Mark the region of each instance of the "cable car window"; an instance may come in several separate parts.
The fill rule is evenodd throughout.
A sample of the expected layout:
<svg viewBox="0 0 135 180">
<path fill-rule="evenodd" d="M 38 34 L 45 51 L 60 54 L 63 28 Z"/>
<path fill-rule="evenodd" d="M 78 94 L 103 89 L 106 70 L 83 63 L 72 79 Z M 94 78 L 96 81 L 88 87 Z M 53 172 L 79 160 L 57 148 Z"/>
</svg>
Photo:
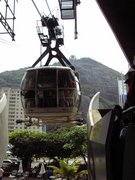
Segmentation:
<svg viewBox="0 0 135 180">
<path fill-rule="evenodd" d="M 56 99 L 57 101 L 56 96 L 56 90 L 55 89 L 53 90 L 46 90 L 44 95 L 45 99 L 44 97 L 45 102 L 44 100 L 44 106 L 47 107 L 56 107 L 57 106 Z"/>
<path fill-rule="evenodd" d="M 66 70 L 68 71 L 63 70 L 59 70 L 58 77 L 58 87 L 60 88 L 64 88 L 62 87 L 66 88 L 70 88 L 69 87 L 71 88 L 74 87 L 75 83 L 75 80 L 71 72 L 72 71 Z"/>
<path fill-rule="evenodd" d="M 28 108 L 36 106 L 35 105 L 35 82 L 36 72 L 32 70 L 31 71 L 27 71 L 24 77 L 24 79 L 22 83 L 22 89 L 21 93 L 24 99 L 23 100 L 23 105 Z"/>
<path fill-rule="evenodd" d="M 54 69 L 44 69 L 46 70 L 42 70 L 38 71 L 38 75 L 37 82 L 38 85 L 36 85 L 40 88 L 56 88 L 56 70 Z"/>
<path fill-rule="evenodd" d="M 76 106 L 79 107 L 80 106 L 81 92 L 80 85 L 78 81 L 76 81 L 77 92 L 76 101 Z"/>
<path fill-rule="evenodd" d="M 74 106 L 75 98 L 74 94 L 75 94 L 74 90 L 69 90 L 66 92 L 67 106 L 69 107 L 73 107 Z"/>
<path fill-rule="evenodd" d="M 76 88 L 76 82 L 74 77 L 70 72 L 69 77 L 69 87 L 74 88 Z"/>
<path fill-rule="evenodd" d="M 73 107 L 74 105 L 75 96 L 74 95 L 74 89 L 76 85 L 75 84 L 75 80 L 71 72 L 72 71 L 66 70 L 68 71 L 63 70 L 59 70 L 58 75 L 58 92 L 59 106 L 62 107 Z"/>
<path fill-rule="evenodd" d="M 37 106 L 40 107 L 56 107 L 56 99 L 57 101 L 56 94 L 56 69 L 42 69 L 44 70 L 40 70 L 38 71 L 37 86 Z"/>
<path fill-rule="evenodd" d="M 35 89 L 35 78 L 36 72 L 34 71 L 27 71 L 23 79 L 24 79 L 22 82 L 22 86 L 21 84 L 22 90 L 26 90 L 26 89 L 30 90 L 31 89 Z"/>
</svg>

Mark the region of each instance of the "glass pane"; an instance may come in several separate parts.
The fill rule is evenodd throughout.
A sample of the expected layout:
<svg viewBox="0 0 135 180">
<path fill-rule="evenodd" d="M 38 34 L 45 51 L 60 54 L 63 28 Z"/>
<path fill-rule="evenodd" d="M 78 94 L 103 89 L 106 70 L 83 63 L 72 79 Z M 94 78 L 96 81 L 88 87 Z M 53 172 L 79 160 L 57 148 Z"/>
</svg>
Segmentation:
<svg viewBox="0 0 135 180">
<path fill-rule="evenodd" d="M 29 90 L 32 89 L 30 90 L 35 89 L 35 79 L 36 71 L 27 71 L 24 76 L 22 82 L 21 89 L 24 90 Z"/>
<path fill-rule="evenodd" d="M 75 78 L 74 77 L 72 73 L 70 72 L 72 71 L 66 70 L 59 70 L 58 77 L 58 88 L 64 88 L 62 87 L 67 88 L 76 88 Z"/>
<path fill-rule="evenodd" d="M 58 87 L 59 91 L 58 92 L 59 106 L 62 107 L 73 107 L 74 105 L 75 100 L 76 98 L 76 94 L 75 94 L 76 92 L 75 87 L 76 89 L 75 79 L 73 75 L 70 70 L 59 70 L 58 75 Z"/>
<path fill-rule="evenodd" d="M 49 90 L 45 90 L 44 93 L 44 107 L 56 107 L 57 106 L 56 101 L 57 100 L 56 97 L 56 89 L 53 89 Z"/>
<path fill-rule="evenodd" d="M 63 2 L 62 0 L 61 8 L 62 10 L 67 9 L 73 9 L 73 1 L 65 1 Z"/>
<path fill-rule="evenodd" d="M 24 76 L 21 87 L 21 91 L 23 106 L 24 107 L 26 108 L 35 107 L 35 89 L 36 71 L 34 70 L 29 70 L 31 71 L 27 71 Z"/>
<path fill-rule="evenodd" d="M 35 93 L 33 98 L 28 97 L 28 94 L 26 98 L 25 96 L 25 108 L 31 108 L 35 107 Z M 30 91 L 29 94 L 31 93 Z M 33 91 L 32 94 L 34 93 Z"/>
<path fill-rule="evenodd" d="M 56 94 L 56 69 L 43 69 L 38 71 L 37 88 L 37 106 L 40 107 L 56 107 L 56 99 L 57 101 Z"/>
<path fill-rule="evenodd" d="M 61 18 L 64 19 L 74 19 L 74 10 L 61 10 Z"/>
<path fill-rule="evenodd" d="M 37 87 L 42 88 L 55 88 L 56 86 L 56 70 L 54 69 L 43 69 L 45 70 L 41 70 L 38 72 Z"/>
<path fill-rule="evenodd" d="M 62 107 L 73 107 L 74 106 L 75 98 L 75 91 L 74 90 L 70 90 L 66 89 L 62 88 L 64 89 L 60 89 L 59 92 L 59 106 Z"/>
</svg>

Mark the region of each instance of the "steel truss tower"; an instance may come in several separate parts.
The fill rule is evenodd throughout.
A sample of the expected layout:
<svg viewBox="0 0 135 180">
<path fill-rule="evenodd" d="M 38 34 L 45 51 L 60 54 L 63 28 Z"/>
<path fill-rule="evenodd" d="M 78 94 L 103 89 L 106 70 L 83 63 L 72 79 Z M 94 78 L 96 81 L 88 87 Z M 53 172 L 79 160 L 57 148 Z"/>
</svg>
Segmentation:
<svg viewBox="0 0 135 180">
<path fill-rule="evenodd" d="M 12 1 L 8 0 L 0 0 L 1 9 L 0 10 L 0 23 L 2 24 L 2 28 L 0 28 L 0 34 L 9 34 L 14 42 L 15 39 L 13 38 L 15 37 L 14 28 L 14 22 L 16 18 L 15 17 L 15 5 L 16 1 L 18 2 L 18 0 L 13 0 Z"/>
</svg>

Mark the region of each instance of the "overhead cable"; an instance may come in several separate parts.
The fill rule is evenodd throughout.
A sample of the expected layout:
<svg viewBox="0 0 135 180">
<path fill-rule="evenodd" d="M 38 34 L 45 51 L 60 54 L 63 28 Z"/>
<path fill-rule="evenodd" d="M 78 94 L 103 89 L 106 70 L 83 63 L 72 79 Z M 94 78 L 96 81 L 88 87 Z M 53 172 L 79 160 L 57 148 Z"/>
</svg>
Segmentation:
<svg viewBox="0 0 135 180">
<path fill-rule="evenodd" d="M 52 14 L 48 3 L 47 0 L 45 0 L 46 4 L 51 15 L 53 18 L 53 15 Z"/>
<path fill-rule="evenodd" d="M 34 0 L 32 0 L 33 3 L 35 7 L 41 18 L 42 18 L 42 16 L 40 12 L 35 3 Z"/>
<path fill-rule="evenodd" d="M 35 0 L 32 0 L 33 3 L 35 7 L 41 18 L 42 20 L 42 16 L 37 6 L 34 1 Z M 44 22 L 47 27 L 46 21 L 45 23 L 44 19 L 43 18 L 43 20 Z"/>
</svg>

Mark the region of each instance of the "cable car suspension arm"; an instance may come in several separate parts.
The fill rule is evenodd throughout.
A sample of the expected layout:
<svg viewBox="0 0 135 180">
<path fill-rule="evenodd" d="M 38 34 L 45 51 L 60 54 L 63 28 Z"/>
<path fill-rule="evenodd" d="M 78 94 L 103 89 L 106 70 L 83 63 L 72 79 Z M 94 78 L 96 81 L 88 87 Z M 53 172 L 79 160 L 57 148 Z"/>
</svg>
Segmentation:
<svg viewBox="0 0 135 180">
<path fill-rule="evenodd" d="M 45 66 L 48 66 L 51 61 L 53 58 L 57 58 L 62 65 L 65 66 L 66 66 L 66 63 L 71 69 L 75 70 L 75 68 L 68 60 L 64 55 L 59 49 L 59 43 L 56 39 L 56 44 L 54 48 L 53 49 L 49 43 L 46 49 L 40 56 L 32 66 L 33 67 L 35 67 L 48 53 L 49 55 L 49 57 L 46 63 L 45 62 Z M 54 56 L 52 53 L 54 50 L 56 53 Z"/>
<path fill-rule="evenodd" d="M 35 67 L 48 53 L 49 55 L 49 57 L 46 63 L 45 62 L 45 66 L 48 66 L 50 62 L 53 58 L 57 58 L 62 65 L 64 66 L 68 65 L 71 69 L 75 70 L 74 66 L 69 62 L 69 61 L 59 49 L 59 46 L 64 44 L 63 42 L 62 33 L 58 23 L 57 18 L 54 17 L 51 13 L 51 11 L 48 4 L 47 0 L 45 0 L 49 10 L 52 17 L 51 18 L 47 16 L 42 16 L 37 7 L 34 1 L 35 0 L 32 0 L 33 3 L 41 18 L 42 29 L 44 27 L 46 27 L 48 30 L 49 39 L 48 36 L 40 32 L 40 28 L 38 26 L 38 34 L 42 45 L 47 47 L 46 49 L 40 56 L 32 66 L 33 67 Z M 51 44 L 52 40 L 55 41 L 55 47 L 53 48 L 52 49 Z M 51 53 L 54 51 L 55 51 L 55 55 Z"/>
</svg>

